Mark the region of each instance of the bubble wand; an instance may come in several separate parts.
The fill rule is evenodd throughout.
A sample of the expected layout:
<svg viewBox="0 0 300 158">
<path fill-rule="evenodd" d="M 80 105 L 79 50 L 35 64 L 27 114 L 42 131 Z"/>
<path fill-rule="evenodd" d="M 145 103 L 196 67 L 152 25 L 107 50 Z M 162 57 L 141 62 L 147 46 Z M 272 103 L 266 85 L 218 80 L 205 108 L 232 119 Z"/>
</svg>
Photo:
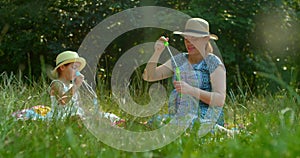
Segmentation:
<svg viewBox="0 0 300 158">
<path fill-rule="evenodd" d="M 89 85 L 86 80 L 83 80 L 83 85 L 85 86 L 89 93 L 93 95 L 93 102 L 95 109 L 95 114 L 98 114 L 99 113 L 100 115 L 101 116 L 108 119 L 114 124 L 119 125 L 125 122 L 126 121 L 122 119 L 115 115 L 115 114 L 103 112 L 99 112 L 99 109 L 98 101 L 97 97 L 98 98 L 96 93 L 93 89 L 92 86 Z M 78 71 L 76 71 L 75 75 L 78 76 L 83 75 Z"/>
<path fill-rule="evenodd" d="M 92 94 L 94 98 L 93 99 L 93 103 L 95 107 L 95 112 L 97 112 L 99 110 L 98 103 L 97 95 L 91 86 L 84 80 L 83 81 L 84 85 L 90 94 Z M 83 75 L 78 71 L 77 70 L 75 75 L 78 76 Z"/>
<path fill-rule="evenodd" d="M 168 51 L 174 63 L 176 68 L 175 69 L 176 80 L 179 81 L 181 81 L 180 70 L 177 64 L 171 51 L 169 47 L 169 42 L 167 41 L 165 41 L 164 44 Z"/>
</svg>

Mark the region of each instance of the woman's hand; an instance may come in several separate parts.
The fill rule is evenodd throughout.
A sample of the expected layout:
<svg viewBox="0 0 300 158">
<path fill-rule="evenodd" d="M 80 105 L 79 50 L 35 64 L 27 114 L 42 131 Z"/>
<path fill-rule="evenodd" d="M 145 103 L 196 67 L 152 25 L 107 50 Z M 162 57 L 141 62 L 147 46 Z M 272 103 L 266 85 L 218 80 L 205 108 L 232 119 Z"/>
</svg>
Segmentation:
<svg viewBox="0 0 300 158">
<path fill-rule="evenodd" d="M 161 80 L 172 76 L 173 74 L 171 62 L 171 60 L 166 61 L 164 64 L 158 66 L 159 61 L 158 63 L 160 57 L 162 53 L 165 48 L 164 42 L 168 41 L 168 38 L 161 36 L 156 42 L 154 46 L 155 51 L 147 63 L 145 70 L 144 68 L 143 78 L 146 82 L 147 81 L 151 82 Z"/>
<path fill-rule="evenodd" d="M 194 88 L 185 82 L 183 81 L 174 81 L 174 83 L 173 83 L 175 88 L 177 92 L 184 94 L 191 94 L 193 89 Z"/>
<path fill-rule="evenodd" d="M 163 36 L 161 36 L 156 42 L 154 48 L 156 53 L 157 52 L 162 53 L 165 48 L 164 42 L 168 42 L 169 39 Z"/>
</svg>

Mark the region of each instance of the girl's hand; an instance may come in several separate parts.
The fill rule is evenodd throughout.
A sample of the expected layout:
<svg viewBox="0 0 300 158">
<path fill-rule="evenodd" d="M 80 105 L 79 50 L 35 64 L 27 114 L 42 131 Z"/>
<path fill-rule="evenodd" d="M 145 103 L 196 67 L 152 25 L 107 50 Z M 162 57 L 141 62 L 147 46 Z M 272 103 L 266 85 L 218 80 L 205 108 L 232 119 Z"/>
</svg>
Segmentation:
<svg viewBox="0 0 300 158">
<path fill-rule="evenodd" d="M 184 94 L 188 94 L 192 92 L 193 89 L 194 88 L 185 82 L 183 81 L 174 81 L 174 83 L 173 83 L 175 88 L 177 92 Z"/>
<path fill-rule="evenodd" d="M 162 53 L 165 48 L 164 42 L 167 42 L 169 39 L 163 36 L 161 36 L 156 42 L 154 48 L 156 53 L 157 52 Z"/>
<path fill-rule="evenodd" d="M 76 76 L 74 80 L 74 83 L 76 87 L 80 87 L 81 86 L 84 79 L 84 75 L 80 74 Z"/>
</svg>

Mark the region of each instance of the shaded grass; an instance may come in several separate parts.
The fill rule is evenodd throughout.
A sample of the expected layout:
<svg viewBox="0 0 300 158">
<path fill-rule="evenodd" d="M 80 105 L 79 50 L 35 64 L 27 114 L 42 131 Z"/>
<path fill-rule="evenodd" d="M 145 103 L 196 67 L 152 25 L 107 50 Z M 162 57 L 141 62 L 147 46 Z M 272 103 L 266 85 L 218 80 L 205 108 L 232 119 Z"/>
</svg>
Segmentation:
<svg viewBox="0 0 300 158">
<path fill-rule="evenodd" d="M 263 95 L 255 97 L 251 93 L 241 92 L 237 94 L 229 93 L 227 99 L 224 109 L 228 128 L 238 128 L 241 132 L 232 137 L 226 135 L 228 134 L 216 131 L 200 138 L 196 136 L 198 124 L 188 130 L 173 142 L 162 148 L 146 152 L 129 152 L 118 150 L 108 146 L 97 139 L 91 134 L 80 119 L 74 117 L 70 118 L 65 121 L 15 121 L 11 116 L 12 112 L 18 110 L 40 104 L 50 105 L 45 85 L 33 82 L 33 86 L 29 86 L 13 75 L 2 74 L 0 86 L 0 151 L 0 157 L 107 157 L 168 157 L 172 158 L 177 157 L 184 157 L 188 158 L 193 157 L 270 157 L 300 157 L 300 151 L 299 106 L 296 101 L 284 91 L 271 95 Z M 128 129 L 135 131 L 152 130 L 140 124 L 138 118 L 134 121 L 128 115 Z M 101 105 L 108 106 L 115 103 L 109 98 L 101 101 Z M 120 113 L 124 117 L 127 115 Z"/>
</svg>

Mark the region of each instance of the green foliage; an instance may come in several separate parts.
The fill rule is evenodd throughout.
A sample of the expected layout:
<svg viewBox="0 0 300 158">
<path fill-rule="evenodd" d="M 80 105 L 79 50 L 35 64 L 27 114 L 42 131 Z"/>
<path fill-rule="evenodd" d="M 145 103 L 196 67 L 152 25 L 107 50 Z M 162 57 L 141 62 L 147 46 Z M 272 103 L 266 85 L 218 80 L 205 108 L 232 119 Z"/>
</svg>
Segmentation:
<svg viewBox="0 0 300 158">
<path fill-rule="evenodd" d="M 0 90 L 0 157 L 299 157 L 300 134 L 299 123 L 299 92 L 300 80 L 299 69 L 299 29 L 300 4 L 298 0 L 268 1 L 264 0 L 248 1 L 227 0 L 223 1 L 194 0 L 190 1 L 175 0 L 155 1 L 144 0 L 140 1 L 132 0 L 117 1 L 99 0 L 50 0 L 46 1 L 28 0 L 1 0 L 0 5 L 0 61 L 1 65 Z M 47 85 L 44 72 L 46 65 L 53 65 L 55 56 L 63 50 L 70 49 L 77 50 L 81 42 L 94 26 L 109 16 L 129 8 L 148 5 L 159 5 L 183 11 L 193 17 L 201 17 L 207 19 L 211 25 L 211 32 L 217 34 L 220 39 L 216 42 L 222 54 L 227 69 L 228 83 L 228 94 L 225 109 L 227 127 L 240 129 L 240 133 L 232 137 L 220 132 L 211 133 L 201 138 L 196 137 L 197 130 L 196 126 L 165 147 L 152 151 L 140 153 L 134 153 L 117 150 L 104 144 L 96 139 L 84 126 L 81 120 L 75 119 L 69 119 L 64 122 L 22 121 L 16 121 L 11 118 L 12 112 L 39 104 L 50 105 L 47 93 Z M 116 103 L 112 101 L 109 82 L 113 65 L 125 51 L 134 46 L 145 42 L 154 41 L 162 34 L 173 37 L 169 31 L 150 28 L 134 30 L 119 37 L 105 50 L 105 54 L 99 62 L 99 69 L 104 68 L 99 75 L 106 76 L 99 79 L 99 98 L 104 110 L 115 112 L 128 120 L 128 130 L 137 131 L 145 131 L 153 129 L 140 123 L 143 119 L 127 115 L 118 110 Z M 132 84 L 129 89 L 135 101 L 141 104 L 147 102 L 149 96 L 144 96 L 150 84 L 140 80 L 142 68 L 132 76 Z M 179 50 L 184 50 L 184 45 L 177 40 L 175 44 Z M 169 89 L 172 85 L 167 81 L 161 81 Z M 40 74 L 44 74 L 39 82 L 33 80 L 39 78 Z M 269 95 L 270 90 L 279 92 Z M 9 73 L 13 70 L 17 76 Z"/>
<path fill-rule="evenodd" d="M 11 112 L 43 103 L 48 104 L 49 100 L 41 101 L 41 98 L 49 97 L 43 93 L 48 86 L 44 87 L 42 83 L 33 83 L 34 86 L 29 86 L 13 75 L 5 74 L 1 74 L 0 91 L 0 130 L 1 134 L 0 139 L 0 157 L 105 157 L 141 157 L 145 158 L 156 157 L 193 157 L 197 158 L 202 157 L 273 157 L 299 157 L 300 152 L 299 147 L 300 138 L 297 136 L 300 134 L 299 117 L 300 112 L 298 106 L 299 104 L 283 91 L 275 95 L 255 97 L 245 90 L 238 93 L 229 95 L 225 108 L 227 128 L 235 128 L 239 130 L 239 133 L 232 136 L 217 130 L 201 138 L 197 137 L 198 124 L 197 122 L 193 128 L 189 129 L 178 138 L 171 143 L 159 149 L 146 152 L 128 152 L 115 149 L 107 145 L 96 139 L 84 125 L 82 121 L 76 118 L 70 118 L 65 121 L 16 121 L 11 116 Z M 128 130 L 135 131 L 148 131 L 152 129 L 138 123 L 131 119 L 127 119 Z"/>
<path fill-rule="evenodd" d="M 6 63 L 6 65 L 1 67 L 0 72 L 6 71 L 8 72 L 12 71 L 17 72 L 19 68 L 28 75 L 31 75 L 27 73 L 30 72 L 29 68 L 32 67 L 34 76 L 38 76 L 40 73 L 40 55 L 45 57 L 46 64 L 53 65 L 56 55 L 60 52 L 66 49 L 77 50 L 83 39 L 92 28 L 106 17 L 115 13 L 134 6 L 136 2 L 132 1 L 127 1 L 117 2 L 102 0 L 77 1 L 73 2 L 66 0 L 58 0 L 40 1 L 32 0 L 30 1 L 1 1 L 0 15 L 1 17 L 0 26 L 4 26 L 9 27 L 5 34 L 1 34 L 0 47 L 1 56 L 0 63 Z M 26 62 L 30 59 L 30 63 Z"/>
<path fill-rule="evenodd" d="M 109 16 L 127 9 L 140 6 L 162 6 L 182 11 L 193 17 L 201 17 L 210 21 L 211 32 L 219 35 L 219 40 L 216 42 L 222 54 L 227 70 L 228 88 L 235 90 L 246 85 L 256 92 L 261 86 L 268 84 L 269 80 L 254 74 L 254 72 L 261 71 L 268 73 L 274 73 L 270 67 L 276 68 L 278 74 L 283 77 L 284 81 L 294 88 L 299 89 L 299 63 L 300 58 L 299 51 L 299 15 L 299 1 L 295 0 L 274 1 L 258 0 L 254 1 L 218 0 L 214 1 L 204 0 L 193 0 L 189 1 L 175 0 L 154 1 L 144 0 L 140 1 L 134 0 L 117 1 L 97 0 L 84 0 L 80 1 L 58 0 L 39 1 L 35 0 L 24 1 L 20 0 L 16 1 L 4 0 L 0 2 L 0 60 L 1 65 L 0 72 L 18 72 L 19 70 L 30 79 L 33 78 L 38 79 L 42 70 L 41 57 L 45 61 L 44 65 L 54 65 L 54 60 L 57 54 L 66 49 L 77 50 L 85 36 L 89 33 L 92 28 Z M 177 40 L 174 44 L 178 50 L 185 51 L 184 44 L 168 31 L 153 28 L 143 29 L 145 28 L 131 31 L 115 39 L 105 51 L 99 62 L 99 68 L 105 71 L 98 72 L 106 78 L 100 78 L 109 84 L 111 74 L 114 64 L 123 53 L 134 46 L 149 41 L 153 42 L 161 35 L 166 35 Z M 279 85 L 271 83 L 267 91 L 276 91 Z"/>
<path fill-rule="evenodd" d="M 253 1 L 238 1 L 234 0 L 224 1 L 212 1 L 194 0 L 190 3 L 190 7 L 186 12 L 193 17 L 202 17 L 210 22 L 211 26 L 211 31 L 219 36 L 217 43 L 224 59 L 228 74 L 228 86 L 235 90 L 237 86 L 242 87 L 246 84 L 250 86 L 252 90 L 256 91 L 255 89 L 262 85 L 265 85 L 269 80 L 265 81 L 261 77 L 255 76 L 254 72 L 259 71 L 270 73 L 270 67 L 278 69 L 277 73 L 285 77 L 287 83 L 291 82 L 294 87 L 299 87 L 299 64 L 296 63 L 299 61 L 299 43 L 299 28 L 299 2 L 295 1 L 267 1 L 263 0 Z M 277 89 L 278 85 L 274 84 L 269 90 L 273 91 Z M 280 60 L 280 62 L 273 63 L 276 60 Z M 271 57 L 271 61 L 265 58 Z M 297 80 L 298 83 L 293 83 Z"/>
</svg>

